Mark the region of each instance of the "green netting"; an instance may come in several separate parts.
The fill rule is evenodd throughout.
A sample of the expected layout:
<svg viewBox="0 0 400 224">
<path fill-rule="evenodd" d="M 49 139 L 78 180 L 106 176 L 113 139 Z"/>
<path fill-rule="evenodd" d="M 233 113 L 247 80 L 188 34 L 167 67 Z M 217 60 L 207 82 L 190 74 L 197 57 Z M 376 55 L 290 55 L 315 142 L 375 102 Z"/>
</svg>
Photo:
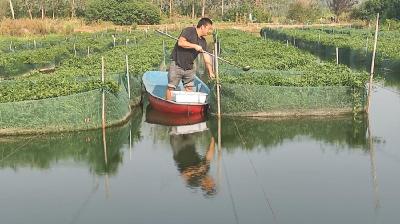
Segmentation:
<svg viewBox="0 0 400 224">
<path fill-rule="evenodd" d="M 309 87 L 268 86 L 264 85 L 236 84 L 232 84 L 224 83 L 221 88 L 221 112 L 223 115 L 246 116 L 278 116 L 321 115 L 334 115 L 358 112 L 364 110 L 365 98 L 365 90 L 352 88 L 343 86 Z M 216 93 L 215 89 L 211 93 L 210 101 L 212 113 L 215 113 L 217 109 Z"/>
<path fill-rule="evenodd" d="M 123 152 L 122 150 L 124 145 L 132 144 L 136 142 L 141 138 L 140 129 L 142 118 L 142 110 L 134 110 L 130 122 L 121 127 L 106 129 L 107 163 L 105 163 L 105 155 L 103 145 L 102 130 L 97 130 L 73 132 L 61 134 L 51 134 L 36 136 L 32 136 L 4 137 L 0 139 L 0 168 L 5 168 L 7 167 L 15 169 L 27 167 L 34 169 L 49 169 L 54 162 L 72 160 L 88 167 L 89 172 L 99 175 L 108 174 L 112 175 L 117 173 L 118 169 L 122 162 Z"/>
<path fill-rule="evenodd" d="M 69 95 L 44 99 L 2 103 L 0 105 L 0 134 L 18 134 L 44 132 L 83 130 L 100 128 L 102 124 L 102 93 L 103 89 L 97 87 L 97 89 Z M 111 126 L 125 121 L 131 112 L 130 105 L 136 105 L 140 102 L 141 90 L 140 79 L 132 76 L 130 80 L 131 100 L 129 98 L 127 88 L 126 76 L 116 74 L 114 79 L 118 79 L 119 88 L 117 92 L 111 92 L 105 89 L 105 103 L 106 125 Z M 91 80 L 87 78 L 79 81 L 84 83 Z"/>
</svg>

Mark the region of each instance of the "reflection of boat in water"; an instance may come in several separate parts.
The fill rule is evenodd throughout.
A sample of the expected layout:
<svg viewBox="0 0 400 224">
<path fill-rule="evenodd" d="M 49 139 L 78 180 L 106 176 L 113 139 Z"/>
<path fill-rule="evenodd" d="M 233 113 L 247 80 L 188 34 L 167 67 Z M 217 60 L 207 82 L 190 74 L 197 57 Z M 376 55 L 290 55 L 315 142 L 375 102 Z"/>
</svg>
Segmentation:
<svg viewBox="0 0 400 224">
<path fill-rule="evenodd" d="M 166 89 L 168 82 L 167 72 L 157 71 L 149 71 L 144 74 L 142 80 L 147 93 L 150 105 L 155 109 L 163 112 L 179 114 L 188 114 L 205 113 L 208 108 L 208 102 L 202 103 L 180 103 L 172 101 L 165 100 Z M 209 94 L 210 90 L 204 82 L 203 82 L 196 76 L 194 81 L 195 87 L 195 91 L 201 93 Z M 178 87 L 179 89 L 183 89 L 182 82 Z"/>
<path fill-rule="evenodd" d="M 204 113 L 198 113 L 189 115 L 185 114 L 164 113 L 154 109 L 149 105 L 146 110 L 146 123 L 165 125 L 163 126 L 170 126 L 170 134 L 173 135 L 186 134 L 205 131 L 208 130 L 206 123 L 207 118 Z"/>
</svg>

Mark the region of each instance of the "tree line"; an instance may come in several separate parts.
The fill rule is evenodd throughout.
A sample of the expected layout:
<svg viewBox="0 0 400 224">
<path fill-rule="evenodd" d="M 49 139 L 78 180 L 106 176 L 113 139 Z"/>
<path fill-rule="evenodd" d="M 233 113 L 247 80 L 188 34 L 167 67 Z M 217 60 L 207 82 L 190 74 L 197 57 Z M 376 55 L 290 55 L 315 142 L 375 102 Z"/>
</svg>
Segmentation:
<svg viewBox="0 0 400 224">
<path fill-rule="evenodd" d="M 223 21 L 270 22 L 275 18 L 283 18 L 287 20 L 301 22 L 314 22 L 323 17 L 332 17 L 336 21 L 344 14 L 352 18 L 367 20 L 373 19 L 379 11 L 384 19 L 393 19 L 400 20 L 400 0 L 367 0 L 360 3 L 358 0 L 0 0 L 0 19 L 7 18 L 11 18 L 15 19 L 22 18 L 45 18 L 58 19 L 73 18 L 77 17 L 82 18 L 90 22 L 95 21 L 111 21 L 116 24 L 124 25 L 133 24 L 155 24 L 160 23 L 163 18 L 174 18 L 184 16 L 192 18 L 196 18 L 208 16 L 214 19 Z"/>
</svg>

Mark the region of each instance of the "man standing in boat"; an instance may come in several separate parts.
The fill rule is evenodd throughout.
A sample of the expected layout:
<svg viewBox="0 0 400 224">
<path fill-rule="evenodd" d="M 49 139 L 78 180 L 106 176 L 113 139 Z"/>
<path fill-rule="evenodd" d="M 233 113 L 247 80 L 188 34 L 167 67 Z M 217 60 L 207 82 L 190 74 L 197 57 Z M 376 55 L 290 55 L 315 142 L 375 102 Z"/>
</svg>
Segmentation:
<svg viewBox="0 0 400 224">
<path fill-rule="evenodd" d="M 176 43 L 171 55 L 171 62 L 168 74 L 168 86 L 166 92 L 166 100 L 172 100 L 172 93 L 176 88 L 181 80 L 182 80 L 185 91 L 193 91 L 195 74 L 196 72 L 194 68 L 194 61 L 197 57 L 199 53 L 203 53 L 204 62 L 210 78 L 213 79 L 214 75 L 210 56 L 204 53 L 207 46 L 207 43 L 204 37 L 208 35 L 212 32 L 212 21 L 208 18 L 201 18 L 196 27 L 188 27 L 183 30 L 177 42 Z"/>
</svg>

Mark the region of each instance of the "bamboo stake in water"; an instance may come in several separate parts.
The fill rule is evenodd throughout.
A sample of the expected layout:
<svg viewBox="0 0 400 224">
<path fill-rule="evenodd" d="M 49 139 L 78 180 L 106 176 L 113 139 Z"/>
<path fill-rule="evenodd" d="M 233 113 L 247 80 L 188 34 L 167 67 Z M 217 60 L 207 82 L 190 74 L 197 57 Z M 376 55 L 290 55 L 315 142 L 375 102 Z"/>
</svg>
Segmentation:
<svg viewBox="0 0 400 224">
<path fill-rule="evenodd" d="M 74 55 L 76 58 L 77 54 L 76 45 L 75 42 L 73 46 L 74 51 Z"/>
<path fill-rule="evenodd" d="M 220 95 L 220 88 L 218 66 L 218 56 L 217 45 L 217 41 L 215 41 L 214 48 L 215 49 L 214 52 L 215 57 L 214 58 L 214 62 L 215 68 L 214 72 L 216 77 L 217 89 L 217 116 L 220 117 L 221 115 Z"/>
<path fill-rule="evenodd" d="M 165 40 L 162 41 L 163 47 L 163 59 L 161 67 L 162 72 L 163 71 L 165 71 L 166 67 L 166 49 Z"/>
<path fill-rule="evenodd" d="M 113 46 L 116 47 L 116 39 L 114 35 L 112 35 L 113 41 Z"/>
<path fill-rule="evenodd" d="M 336 63 L 338 66 L 339 62 L 339 51 L 337 46 L 336 48 Z"/>
<path fill-rule="evenodd" d="M 101 80 L 103 85 L 102 96 L 102 126 L 104 130 L 105 127 L 105 100 L 104 83 L 105 76 L 104 72 L 105 74 L 104 67 L 104 57 L 102 57 L 101 60 L 102 63 L 101 68 Z"/>
<path fill-rule="evenodd" d="M 102 57 L 101 60 L 102 63 L 101 68 L 101 80 L 103 85 L 102 94 L 102 129 L 103 137 L 104 155 L 105 162 L 106 166 L 108 162 L 107 155 L 106 138 L 105 127 L 106 129 L 105 105 L 105 99 L 104 82 L 104 78 L 105 74 L 104 67 L 104 57 Z"/>
<path fill-rule="evenodd" d="M 286 47 L 290 46 L 289 45 L 289 41 L 287 39 L 286 41 Z"/>
<path fill-rule="evenodd" d="M 87 52 L 87 57 L 91 56 L 90 55 L 90 47 L 88 45 Z"/>
<path fill-rule="evenodd" d="M 128 55 L 126 55 L 126 76 L 127 80 L 128 92 L 128 96 L 130 100 L 131 98 L 130 85 L 130 81 L 129 68 L 128 59 Z"/>
<path fill-rule="evenodd" d="M 376 51 L 378 34 L 379 24 L 379 13 L 377 14 L 376 23 L 375 34 L 374 41 L 374 45 L 372 59 L 370 75 L 368 91 L 367 109 L 366 112 L 369 113 L 369 112 L 371 97 L 372 93 L 371 95 L 373 81 L 374 71 L 374 67 Z"/>
</svg>

